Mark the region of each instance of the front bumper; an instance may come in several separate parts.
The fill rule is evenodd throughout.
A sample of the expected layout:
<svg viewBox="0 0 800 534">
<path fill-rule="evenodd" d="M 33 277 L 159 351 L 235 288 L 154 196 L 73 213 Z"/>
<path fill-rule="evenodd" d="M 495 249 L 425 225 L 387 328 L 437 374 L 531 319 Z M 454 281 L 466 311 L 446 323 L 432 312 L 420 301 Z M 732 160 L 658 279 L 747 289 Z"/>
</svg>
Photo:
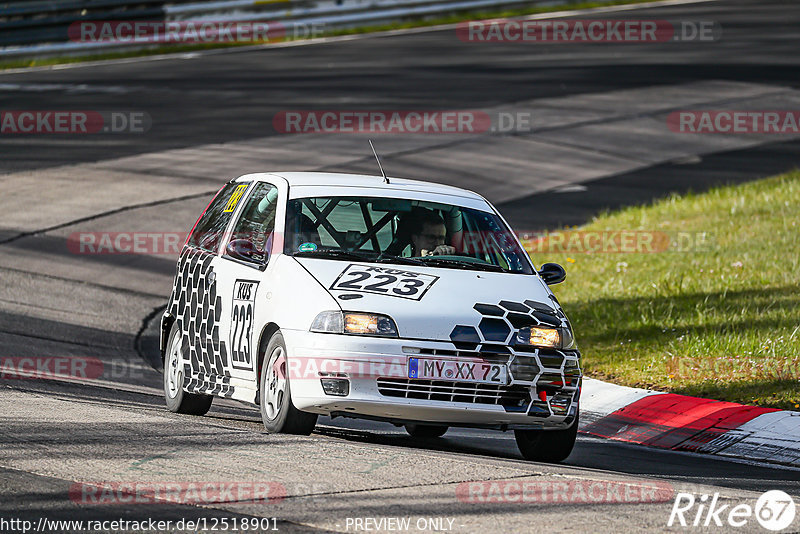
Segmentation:
<svg viewBox="0 0 800 534">
<path fill-rule="evenodd" d="M 401 339 L 390 339 L 282 330 L 288 353 L 288 371 L 293 403 L 297 409 L 324 415 L 358 417 L 401 423 L 414 422 L 503 429 L 518 428 L 562 429 L 570 426 L 577 415 L 580 387 L 579 353 L 575 350 L 538 350 L 520 352 L 504 347 L 484 348 L 480 352 L 457 350 L 452 343 Z M 407 373 L 408 357 L 476 362 L 503 363 L 509 366 L 509 383 L 502 385 L 433 380 L 409 379 Z M 346 396 L 328 396 L 322 389 L 321 378 L 347 378 L 350 393 Z"/>
</svg>

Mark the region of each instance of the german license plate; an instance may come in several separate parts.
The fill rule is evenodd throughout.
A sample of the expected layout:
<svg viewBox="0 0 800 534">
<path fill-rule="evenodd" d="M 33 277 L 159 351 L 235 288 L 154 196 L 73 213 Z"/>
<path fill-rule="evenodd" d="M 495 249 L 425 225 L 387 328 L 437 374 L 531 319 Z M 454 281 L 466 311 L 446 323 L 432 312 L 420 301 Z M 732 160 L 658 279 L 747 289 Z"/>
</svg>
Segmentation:
<svg viewBox="0 0 800 534">
<path fill-rule="evenodd" d="M 427 379 L 444 380 L 479 383 L 507 384 L 507 366 L 503 364 L 494 364 L 478 362 L 468 362 L 447 360 L 429 359 L 411 357 L 408 361 L 408 377 L 412 379 Z"/>
</svg>

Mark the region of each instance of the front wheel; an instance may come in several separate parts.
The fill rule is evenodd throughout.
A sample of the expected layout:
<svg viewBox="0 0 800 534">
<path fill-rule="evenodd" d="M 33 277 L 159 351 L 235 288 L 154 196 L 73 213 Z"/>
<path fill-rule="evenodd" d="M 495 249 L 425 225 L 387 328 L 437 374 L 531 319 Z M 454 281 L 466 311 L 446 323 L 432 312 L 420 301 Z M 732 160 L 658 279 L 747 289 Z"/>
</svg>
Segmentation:
<svg viewBox="0 0 800 534">
<path fill-rule="evenodd" d="M 576 440 L 578 427 L 578 419 L 577 416 L 571 427 L 563 430 L 515 430 L 515 436 L 518 447 L 523 456 L 526 460 L 553 463 L 559 463 L 566 459 L 572 451 Z"/>
<path fill-rule="evenodd" d="M 181 336 L 176 323 L 172 326 L 167 347 L 164 369 L 164 378 L 163 382 L 166 404 L 169 410 L 176 413 L 204 416 L 209 410 L 213 400 L 212 396 L 188 393 L 183 390 L 184 372 L 181 364 L 182 342 Z"/>
<path fill-rule="evenodd" d="M 264 364 L 261 371 L 260 384 L 260 404 L 262 419 L 267 432 L 306 435 L 310 435 L 316 425 L 317 415 L 297 410 L 292 403 L 287 361 L 287 353 L 284 340 L 281 333 L 277 332 L 273 336 L 268 344 Z"/>
</svg>

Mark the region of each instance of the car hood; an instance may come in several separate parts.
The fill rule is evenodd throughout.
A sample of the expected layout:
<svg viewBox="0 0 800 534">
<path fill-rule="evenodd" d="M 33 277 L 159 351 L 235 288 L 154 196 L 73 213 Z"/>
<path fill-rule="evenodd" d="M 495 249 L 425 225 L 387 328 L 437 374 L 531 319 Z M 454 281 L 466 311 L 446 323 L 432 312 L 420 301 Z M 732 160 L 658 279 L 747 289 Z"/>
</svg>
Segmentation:
<svg viewBox="0 0 800 534">
<path fill-rule="evenodd" d="M 343 310 L 385 314 L 393 318 L 397 325 L 399 337 L 429 340 L 474 342 L 491 341 L 501 343 L 508 342 L 513 330 L 526 322 L 524 316 L 531 318 L 527 324 L 546 322 L 555 325 L 566 325 L 566 318 L 549 289 L 538 276 L 381 263 L 353 262 L 308 258 L 294 258 L 331 293 Z M 419 291 L 411 295 L 406 294 L 417 287 Z"/>
</svg>

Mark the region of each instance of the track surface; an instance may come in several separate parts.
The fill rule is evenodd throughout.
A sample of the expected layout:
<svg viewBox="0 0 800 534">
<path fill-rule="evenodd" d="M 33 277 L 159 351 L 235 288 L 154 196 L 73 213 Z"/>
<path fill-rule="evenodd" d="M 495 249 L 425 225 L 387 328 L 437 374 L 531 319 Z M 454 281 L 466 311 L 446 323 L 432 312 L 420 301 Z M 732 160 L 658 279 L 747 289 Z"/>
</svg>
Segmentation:
<svg viewBox="0 0 800 534">
<path fill-rule="evenodd" d="M 572 456 L 560 467 L 519 460 L 511 435 L 454 429 L 441 440 L 414 441 L 390 425 L 323 419 L 311 439 L 265 435 L 254 410 L 219 401 L 207 418 L 177 417 L 165 411 L 159 394 L 160 376 L 139 355 L 152 358 L 151 317 L 167 301 L 175 255 L 79 256 L 66 250 L 66 237 L 80 231 L 186 231 L 220 181 L 245 172 L 291 167 L 373 171 L 359 136 L 281 136 L 271 127 L 274 113 L 288 109 L 444 109 L 529 110 L 548 119 L 523 135 L 429 139 L 382 137 L 390 173 L 466 184 L 497 202 L 515 225 L 529 228 L 581 222 L 603 208 L 647 201 L 669 192 L 753 179 L 798 166 L 798 141 L 791 138 L 661 140 L 665 112 L 700 102 L 749 109 L 798 109 L 797 31 L 800 11 L 794 2 L 716 1 L 605 14 L 592 17 L 719 21 L 724 31 L 721 42 L 642 45 L 478 45 L 459 42 L 451 29 L 283 48 L 250 50 L 0 75 L 0 109 L 142 110 L 153 118 L 153 129 L 145 135 L 49 136 L 0 136 L 0 182 L 5 195 L 0 200 L 0 348 L 2 356 L 80 356 L 100 359 L 104 374 L 92 382 L 1 379 L 0 516 L 87 519 L 276 516 L 283 531 L 346 530 L 346 517 L 452 517 L 455 532 L 586 530 L 616 532 L 665 529 L 673 499 L 655 503 L 468 503 L 457 499 L 458 483 L 475 480 L 572 481 L 653 480 L 669 484 L 672 491 L 719 492 L 726 503 L 753 502 L 759 493 L 776 487 L 800 496 L 800 472 L 630 446 L 581 436 Z M 285 486 L 289 497 L 277 503 L 94 505 L 70 501 L 68 491 L 74 481 L 211 481 L 271 481 Z M 513 187 L 477 177 L 469 171 L 494 167 L 509 175 Z M 545 158 L 555 150 L 573 150 L 562 158 Z M 742 531 L 762 531 L 754 522 Z"/>
<path fill-rule="evenodd" d="M 157 126 L 147 136 L 79 141 L 23 138 L 0 164 L 0 169 L 14 170 L 89 161 L 165 149 L 263 137 L 273 134 L 272 119 L 276 112 L 289 109 L 478 109 L 532 99 L 693 82 L 700 80 L 724 80 L 798 86 L 797 29 L 800 17 L 794 2 L 790 1 L 719 1 L 636 11 L 666 20 L 712 20 L 721 23 L 723 34 L 721 41 L 648 44 L 551 45 L 504 43 L 483 44 L 462 42 L 449 30 L 302 46 L 175 58 L 3 75 L 2 109 L 51 109 L 54 103 L 65 109 L 142 110 L 149 113 Z M 596 18 L 636 18 L 628 12 L 604 14 Z M 26 84 L 38 84 L 38 89 L 24 89 Z M 24 88 L 15 92 L 12 84 L 21 84 Z"/>
</svg>

